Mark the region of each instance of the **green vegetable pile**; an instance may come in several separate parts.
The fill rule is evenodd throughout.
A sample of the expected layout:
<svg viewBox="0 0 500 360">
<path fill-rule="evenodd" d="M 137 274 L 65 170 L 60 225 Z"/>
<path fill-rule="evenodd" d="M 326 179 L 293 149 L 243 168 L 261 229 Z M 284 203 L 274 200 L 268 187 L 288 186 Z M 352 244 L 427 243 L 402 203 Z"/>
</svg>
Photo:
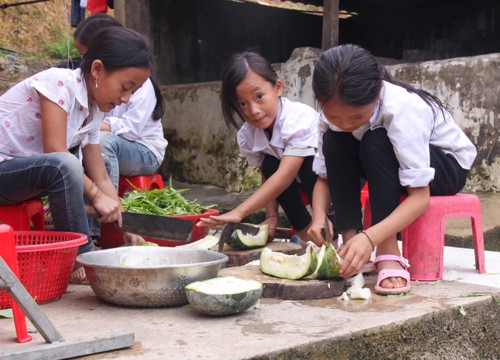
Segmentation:
<svg viewBox="0 0 500 360">
<path fill-rule="evenodd" d="M 170 179 L 169 184 L 162 189 L 142 190 L 130 184 L 135 189 L 127 193 L 120 199 L 125 212 L 165 216 L 180 215 L 188 215 L 201 214 L 204 210 L 217 206 L 215 205 L 203 206 L 197 203 L 197 200 L 189 201 L 184 198 L 181 194 L 190 189 L 185 189 L 177 190 L 172 187 L 172 179 Z"/>
</svg>

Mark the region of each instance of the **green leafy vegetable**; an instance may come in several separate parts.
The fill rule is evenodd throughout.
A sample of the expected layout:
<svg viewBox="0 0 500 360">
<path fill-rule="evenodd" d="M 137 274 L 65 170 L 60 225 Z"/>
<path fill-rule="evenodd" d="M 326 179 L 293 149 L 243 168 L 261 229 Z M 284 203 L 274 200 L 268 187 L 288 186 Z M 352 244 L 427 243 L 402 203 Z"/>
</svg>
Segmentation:
<svg viewBox="0 0 500 360">
<path fill-rule="evenodd" d="M 172 187 L 172 179 L 170 178 L 169 184 L 162 189 L 142 190 L 130 183 L 134 190 L 125 194 L 121 200 L 124 211 L 132 213 L 138 213 L 164 216 L 201 214 L 204 210 L 217 206 L 215 205 L 203 206 L 197 203 L 197 200 L 189 201 L 184 198 L 182 193 L 190 189 L 185 189 L 177 190 Z"/>
</svg>

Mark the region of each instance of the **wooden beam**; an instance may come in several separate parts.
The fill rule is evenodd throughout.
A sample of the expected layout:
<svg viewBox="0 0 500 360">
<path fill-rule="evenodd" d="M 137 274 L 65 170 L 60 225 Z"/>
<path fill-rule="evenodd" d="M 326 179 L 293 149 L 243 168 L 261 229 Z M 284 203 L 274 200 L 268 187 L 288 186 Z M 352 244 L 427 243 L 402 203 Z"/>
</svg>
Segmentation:
<svg viewBox="0 0 500 360">
<path fill-rule="evenodd" d="M 322 49 L 325 50 L 337 45 L 339 40 L 339 0 L 323 0 L 323 20 L 322 43 Z"/>
</svg>

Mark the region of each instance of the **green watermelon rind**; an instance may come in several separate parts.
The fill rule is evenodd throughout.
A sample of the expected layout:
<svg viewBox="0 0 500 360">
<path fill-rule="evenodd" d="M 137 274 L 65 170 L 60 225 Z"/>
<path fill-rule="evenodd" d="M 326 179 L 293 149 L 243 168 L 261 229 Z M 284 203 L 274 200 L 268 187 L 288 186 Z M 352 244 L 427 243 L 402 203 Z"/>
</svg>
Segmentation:
<svg viewBox="0 0 500 360">
<path fill-rule="evenodd" d="M 338 255 L 335 249 L 331 243 L 327 245 L 322 245 L 319 252 L 318 257 L 318 264 L 316 269 L 313 274 L 313 277 L 318 280 L 336 279 L 341 278 L 340 273 L 340 268 L 342 264 L 342 259 Z"/>
</svg>

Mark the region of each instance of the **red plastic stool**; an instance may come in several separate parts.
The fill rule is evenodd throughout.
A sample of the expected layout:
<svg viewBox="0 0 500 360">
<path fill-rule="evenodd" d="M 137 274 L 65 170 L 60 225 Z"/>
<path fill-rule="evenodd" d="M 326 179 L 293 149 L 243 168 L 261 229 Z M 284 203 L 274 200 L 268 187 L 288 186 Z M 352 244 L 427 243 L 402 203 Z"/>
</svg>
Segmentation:
<svg viewBox="0 0 500 360">
<path fill-rule="evenodd" d="M 127 190 L 134 190 L 136 187 L 142 190 L 159 189 L 163 189 L 164 185 L 161 174 L 153 174 L 151 175 L 141 175 L 126 177 L 128 176 L 120 176 L 119 181 L 119 186 L 118 195 L 122 198 Z"/>
<path fill-rule="evenodd" d="M 5 262 L 10 269 L 11 269 L 15 276 L 19 278 L 19 272 L 17 260 L 17 256 L 15 243 L 14 232 L 11 226 L 4 224 L 0 224 L 0 256 Z M 23 343 L 31 341 L 32 337 L 28 335 L 25 315 L 24 313 L 14 300 L 12 303 L 12 308 L 17 337 L 17 342 Z"/>
<path fill-rule="evenodd" d="M 403 256 L 409 260 L 410 265 L 409 269 L 411 280 L 442 280 L 443 274 L 444 241 L 445 235 L 445 220 L 454 217 L 470 217 L 475 253 L 475 265 L 480 274 L 486 273 L 484 255 L 484 243 L 482 223 L 481 204 L 477 196 L 470 194 L 458 194 L 453 196 L 431 196 L 428 209 L 412 223 L 402 231 Z M 364 228 L 368 228 L 371 224 L 371 205 L 367 197 L 363 223 Z M 402 201 L 407 196 L 401 196 Z"/>
<path fill-rule="evenodd" d="M 0 205 L 0 221 L 9 225 L 16 231 L 31 230 L 38 230 L 45 231 L 45 227 L 43 203 L 41 199 L 35 199 L 16 204 L 8 205 Z"/>
</svg>

